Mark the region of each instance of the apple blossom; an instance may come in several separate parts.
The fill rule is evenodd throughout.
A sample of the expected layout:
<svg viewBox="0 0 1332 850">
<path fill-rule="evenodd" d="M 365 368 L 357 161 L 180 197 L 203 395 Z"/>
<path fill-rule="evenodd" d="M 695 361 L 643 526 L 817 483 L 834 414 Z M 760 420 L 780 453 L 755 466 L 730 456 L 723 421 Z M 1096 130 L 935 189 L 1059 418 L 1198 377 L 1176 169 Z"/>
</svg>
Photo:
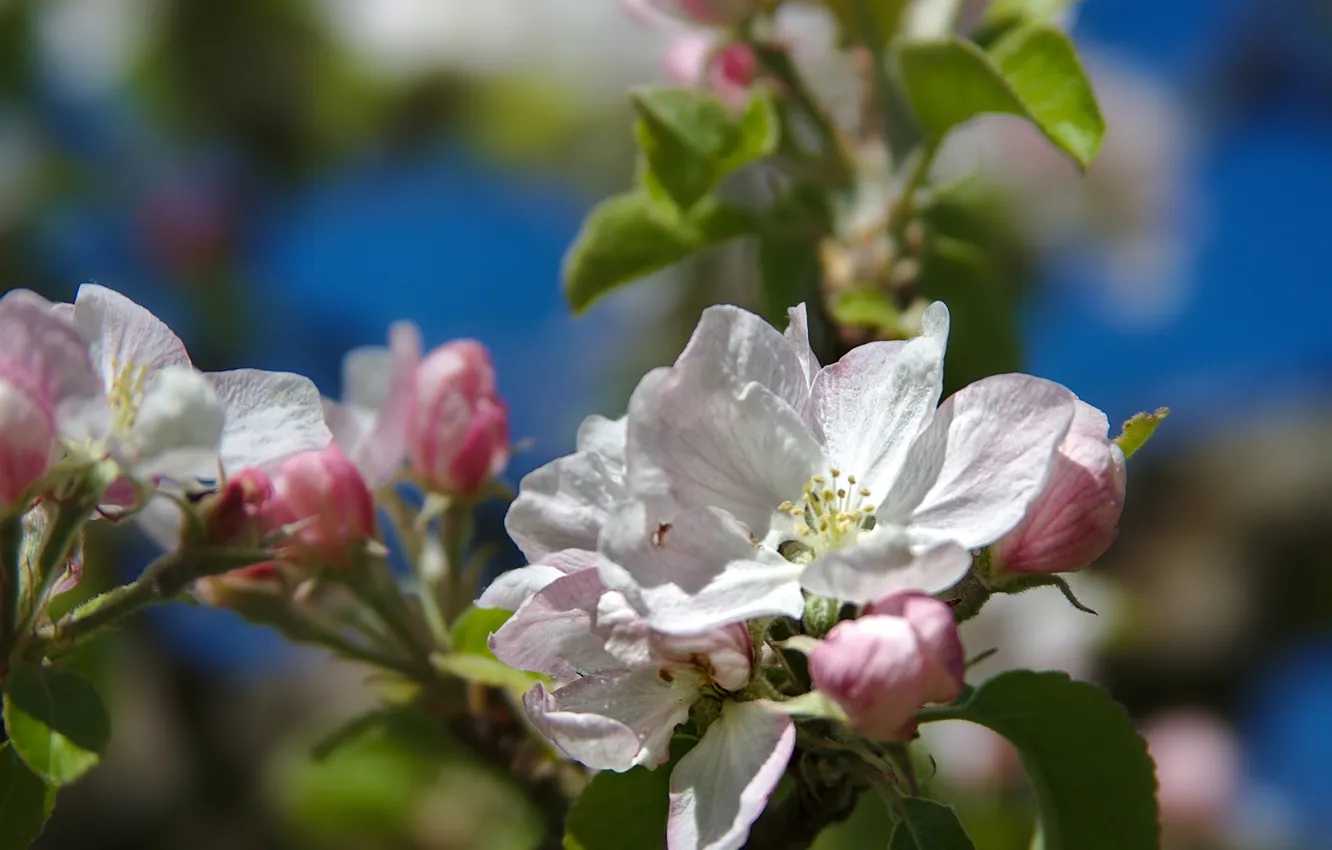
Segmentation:
<svg viewBox="0 0 1332 850">
<path fill-rule="evenodd" d="M 908 592 L 893 595 L 868 606 L 866 616 L 838 623 L 809 654 L 809 671 L 814 686 L 836 701 L 846 712 L 853 728 L 869 738 L 906 741 L 915 732 L 914 712 L 927 702 L 948 702 L 960 695 L 964 684 L 965 657 L 952 613 L 946 604 L 923 594 Z"/>
<path fill-rule="evenodd" d="M 561 567 L 549 567 L 551 580 L 534 591 L 489 641 L 496 657 L 509 665 L 553 676 L 555 686 L 535 685 L 523 701 L 534 726 L 564 754 L 594 769 L 624 771 L 638 765 L 656 766 L 666 761 L 675 727 L 689 717 L 692 706 L 703 700 L 720 710 L 696 746 L 672 771 L 667 842 L 670 850 L 732 850 L 741 846 L 783 773 L 795 745 L 795 727 L 789 716 L 756 702 L 738 702 L 727 695 L 747 684 L 753 666 L 751 641 L 744 625 L 735 624 L 691 636 L 667 635 L 652 630 L 619 593 L 606 590 L 596 569 L 594 552 L 561 552 Z"/>
<path fill-rule="evenodd" d="M 1056 455 L 1047 484 L 1021 524 L 991 548 L 995 569 L 1013 573 L 1047 573 L 1072 571 L 1085 567 L 1106 551 L 1116 537 L 1126 489 L 1125 457 L 1119 446 L 1109 439 L 1107 418 L 1102 412 L 1079 400 L 1071 427 Z"/>
<path fill-rule="evenodd" d="M 1044 485 L 1054 454 L 1073 418 L 1075 397 L 1062 386 L 1026 375 L 998 375 L 967 386 L 940 405 L 948 310 L 936 302 L 923 315 L 923 335 L 904 342 L 876 342 L 861 346 L 830 366 L 820 368 L 808 346 L 803 306 L 795 309 L 785 336 L 752 313 L 730 306 L 710 307 L 675 365 L 654 370 L 641 381 L 630 400 L 625 457 L 627 497 L 612 506 L 599 539 L 600 568 L 608 586 L 624 593 L 655 629 L 690 633 L 762 615 L 801 616 L 805 590 L 837 599 L 863 603 L 897 590 L 944 591 L 970 568 L 970 550 L 991 544 L 1015 527 Z"/>
<path fill-rule="evenodd" d="M 46 472 L 55 455 L 59 422 L 83 399 L 97 394 L 98 385 L 84 340 L 70 321 L 54 313 L 50 302 L 27 290 L 14 290 L 0 298 L 0 490 L 0 514 L 22 508 L 30 487 Z"/>
<path fill-rule="evenodd" d="M 243 369 L 207 374 L 195 371 L 180 339 L 153 314 L 119 293 L 97 285 L 82 285 L 73 305 L 59 305 L 60 314 L 70 316 L 88 341 L 94 366 L 102 379 L 103 396 L 83 407 L 65 432 L 69 439 L 102 441 L 132 476 L 140 480 L 170 479 L 186 487 L 191 481 L 218 479 L 218 471 L 271 463 L 294 453 L 326 445 L 330 438 L 317 390 L 307 378 L 292 374 Z"/>
<path fill-rule="evenodd" d="M 378 487 L 387 483 L 402 463 L 405 451 L 408 417 L 412 400 L 414 374 L 421 357 L 420 331 L 413 322 L 395 322 L 389 329 L 389 347 L 366 346 L 354 349 L 344 357 L 342 365 L 342 403 L 324 399 L 324 413 L 334 440 L 356 465 L 370 486 Z"/>
<path fill-rule="evenodd" d="M 374 499 L 360 473 L 337 445 L 295 455 L 282 462 L 272 482 L 272 498 L 264 512 L 272 527 L 283 527 L 289 535 L 279 554 L 282 560 L 298 563 L 319 564 L 348 564 L 375 534 Z"/>
<path fill-rule="evenodd" d="M 407 423 L 406 442 L 412 473 L 423 486 L 435 492 L 465 495 L 474 493 L 484 482 L 503 471 L 510 456 L 507 406 L 497 394 L 494 369 L 485 346 L 473 340 L 456 340 L 434 349 L 415 368 Z"/>
</svg>

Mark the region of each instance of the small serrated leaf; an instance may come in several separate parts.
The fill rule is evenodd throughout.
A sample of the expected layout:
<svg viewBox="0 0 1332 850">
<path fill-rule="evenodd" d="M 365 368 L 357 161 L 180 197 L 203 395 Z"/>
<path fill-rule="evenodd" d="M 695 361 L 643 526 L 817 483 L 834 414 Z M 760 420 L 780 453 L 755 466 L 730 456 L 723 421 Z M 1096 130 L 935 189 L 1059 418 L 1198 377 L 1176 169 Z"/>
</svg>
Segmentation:
<svg viewBox="0 0 1332 850">
<path fill-rule="evenodd" d="M 744 208 L 724 203 L 710 196 L 701 200 L 685 215 L 664 207 L 644 191 L 612 196 L 597 205 L 584 221 L 582 230 L 566 256 L 563 270 L 566 296 L 575 312 L 581 312 L 609 291 L 667 267 L 705 249 L 739 236 L 757 233 L 760 227 L 757 214 Z"/>
<path fill-rule="evenodd" d="M 1026 118 L 1085 169 L 1095 159 L 1106 129 L 1090 84 L 1066 35 L 1049 26 L 1030 26 L 1002 38 L 991 56 L 970 41 L 956 38 L 901 43 L 897 51 L 900 73 L 909 99 L 927 137 L 937 145 L 950 130 L 982 114 L 1010 114 Z"/>
<path fill-rule="evenodd" d="M 1121 433 L 1114 441 L 1120 448 L 1126 458 L 1131 457 L 1146 444 L 1153 435 L 1158 427 L 1170 415 L 1170 410 L 1164 406 L 1151 413 L 1143 412 L 1136 414 L 1123 424 Z"/>
<path fill-rule="evenodd" d="M 110 720 L 100 697 L 92 683 L 80 675 L 69 670 L 18 663 L 11 670 L 6 686 L 3 711 L 6 729 L 14 748 L 31 770 L 47 783 L 62 785 L 75 781 L 97 764 L 110 739 Z"/>
<path fill-rule="evenodd" d="M 604 771 L 597 774 L 574 804 L 567 817 L 564 850 L 622 850 L 626 848 L 655 848 L 664 846 L 669 800 L 670 765 L 664 765 L 652 770 L 640 766 L 623 773 Z"/>
</svg>

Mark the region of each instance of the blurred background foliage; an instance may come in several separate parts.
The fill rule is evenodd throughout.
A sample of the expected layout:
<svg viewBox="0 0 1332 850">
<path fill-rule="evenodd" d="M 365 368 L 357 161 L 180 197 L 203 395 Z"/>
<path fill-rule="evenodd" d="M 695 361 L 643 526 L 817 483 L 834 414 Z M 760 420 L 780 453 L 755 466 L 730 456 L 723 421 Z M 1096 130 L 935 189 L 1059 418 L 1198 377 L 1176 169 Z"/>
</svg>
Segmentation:
<svg viewBox="0 0 1332 850">
<path fill-rule="evenodd" d="M 931 208 L 931 232 L 949 237 L 918 271 L 923 294 L 949 300 L 958 324 L 949 359 L 950 383 L 1017 367 L 1064 383 L 1117 418 L 1168 403 L 1175 414 L 1134 468 L 1120 542 L 1076 587 L 1100 617 L 1078 614 L 1049 589 L 994 602 L 966 633 L 971 650 L 1000 649 L 974 676 L 1011 666 L 1059 667 L 1107 684 L 1148 732 L 1159 762 L 1172 848 L 1332 848 L 1332 594 L 1332 296 L 1321 252 L 1332 217 L 1332 8 L 1325 0 L 1087 0 L 1073 20 L 1110 126 L 1104 153 L 1085 178 L 1027 129 L 999 118 L 977 123 L 946 148 L 939 168 L 958 180 Z M 430 343 L 470 335 L 491 346 L 518 436 L 531 440 L 511 479 L 568 450 L 578 421 L 591 411 L 617 415 L 639 375 L 676 354 L 704 305 L 726 301 L 756 307 L 755 246 L 746 243 L 696 259 L 572 318 L 559 288 L 560 261 L 590 203 L 629 184 L 634 166 L 627 87 L 662 80 L 657 60 L 669 36 L 642 25 L 613 0 L 0 0 L 0 284 L 67 298 L 86 280 L 115 286 L 171 322 L 204 369 L 251 365 L 304 372 L 334 396 L 342 351 L 381 339 L 391 319 L 414 318 Z M 79 662 L 104 680 L 118 723 L 105 767 L 63 794 L 42 848 L 518 848 L 535 846 L 541 824 L 499 776 L 461 758 L 441 731 L 390 728 L 317 763 L 308 748 L 374 698 L 362 672 L 297 650 L 220 612 L 162 608 Z M 1027 794 L 1012 754 L 983 733 L 946 724 L 926 741 L 939 766 L 921 765 L 934 790 L 957 801 L 982 850 L 1023 850 L 1030 839 Z M 91 545 L 83 595 L 142 568 L 148 550 L 112 536 Z M 880 847 L 887 838 L 879 802 L 868 799 L 820 848 Z M 497 566 L 515 565 L 497 505 L 485 515 L 481 536 L 498 547 Z M 816 41 L 831 29 L 813 6 L 794 11 Z M 837 61 L 827 58 L 810 73 L 836 82 Z"/>
</svg>

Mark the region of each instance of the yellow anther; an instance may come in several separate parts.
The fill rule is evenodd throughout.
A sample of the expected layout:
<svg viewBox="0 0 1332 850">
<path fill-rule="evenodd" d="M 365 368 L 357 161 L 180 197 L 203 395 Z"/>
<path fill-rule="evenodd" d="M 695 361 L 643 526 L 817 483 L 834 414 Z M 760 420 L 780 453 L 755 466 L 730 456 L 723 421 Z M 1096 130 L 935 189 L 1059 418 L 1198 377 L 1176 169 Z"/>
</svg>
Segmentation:
<svg viewBox="0 0 1332 850">
<path fill-rule="evenodd" d="M 839 477 L 840 473 L 840 470 L 836 468 L 832 468 L 830 471 L 831 473 L 831 477 L 835 479 Z"/>
<path fill-rule="evenodd" d="M 871 495 L 871 491 L 867 488 L 861 488 L 858 492 L 861 497 L 868 497 Z"/>
<path fill-rule="evenodd" d="M 855 475 L 849 475 L 847 479 L 849 485 L 855 486 L 857 480 Z"/>
</svg>

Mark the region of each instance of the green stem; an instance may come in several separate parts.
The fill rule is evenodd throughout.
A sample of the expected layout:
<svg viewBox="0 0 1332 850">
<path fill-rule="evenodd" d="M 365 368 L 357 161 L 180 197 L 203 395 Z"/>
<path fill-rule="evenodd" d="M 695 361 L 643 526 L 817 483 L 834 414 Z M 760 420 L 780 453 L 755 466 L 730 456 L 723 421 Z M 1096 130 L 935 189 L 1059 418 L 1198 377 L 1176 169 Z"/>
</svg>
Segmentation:
<svg viewBox="0 0 1332 850">
<path fill-rule="evenodd" d="M 135 581 L 102 594 L 71 612 L 57 623 L 40 629 L 24 650 L 31 657 L 43 657 L 55 649 L 74 645 L 99 630 L 109 626 L 151 605 L 173 600 L 194 580 L 227 572 L 267 560 L 272 556 L 265 550 L 239 550 L 195 551 L 185 550 L 167 553 L 152 562 Z"/>
<path fill-rule="evenodd" d="M 917 211 L 914 197 L 924 185 L 928 177 L 932 165 L 940 147 L 939 141 L 926 143 L 919 151 L 908 174 L 888 220 L 888 230 L 898 244 L 901 244 L 901 237 Z"/>
<path fill-rule="evenodd" d="M 21 514 L 7 517 L 0 523 L 0 571 L 0 615 L 0 646 L 4 649 L 0 664 L 7 666 L 8 651 L 17 633 L 21 579 L 21 562 L 23 527 Z"/>
<path fill-rule="evenodd" d="M 26 595 L 26 607 L 19 620 L 16 636 L 27 634 L 37 620 L 42 604 L 63 573 L 63 568 L 83 526 L 96 506 L 96 498 L 59 504 L 47 529 L 41 550 L 36 563 L 35 574 Z"/>
<path fill-rule="evenodd" d="M 443 607 L 450 623 L 470 605 L 475 595 L 475 587 L 467 587 L 468 579 L 463 568 L 463 554 L 470 541 L 473 525 L 473 505 L 459 501 L 451 504 L 444 512 L 439 521 L 439 535 L 446 562 L 446 582 L 444 590 Z"/>
</svg>

